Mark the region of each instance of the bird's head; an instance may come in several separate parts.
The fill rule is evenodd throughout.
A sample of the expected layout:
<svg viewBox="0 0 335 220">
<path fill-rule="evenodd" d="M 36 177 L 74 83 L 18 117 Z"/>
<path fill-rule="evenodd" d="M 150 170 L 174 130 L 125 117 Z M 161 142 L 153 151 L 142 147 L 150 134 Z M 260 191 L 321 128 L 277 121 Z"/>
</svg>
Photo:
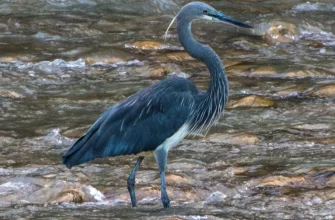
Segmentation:
<svg viewBox="0 0 335 220">
<path fill-rule="evenodd" d="M 222 22 L 232 25 L 247 28 L 251 28 L 253 27 L 247 24 L 236 20 L 218 11 L 209 5 L 205 3 L 201 2 L 192 2 L 190 3 L 185 5 L 180 11 L 177 16 L 177 22 L 182 21 L 180 20 L 186 19 L 189 21 L 191 21 L 195 19 L 204 19 L 213 21 Z"/>
</svg>

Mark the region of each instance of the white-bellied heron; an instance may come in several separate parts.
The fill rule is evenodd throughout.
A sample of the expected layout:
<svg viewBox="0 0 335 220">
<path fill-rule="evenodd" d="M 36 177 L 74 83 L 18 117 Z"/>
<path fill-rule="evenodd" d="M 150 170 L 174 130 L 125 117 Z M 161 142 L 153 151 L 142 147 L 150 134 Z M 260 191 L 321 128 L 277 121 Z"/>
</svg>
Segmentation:
<svg viewBox="0 0 335 220">
<path fill-rule="evenodd" d="M 137 154 L 143 151 L 153 151 L 160 171 L 161 187 L 161 198 L 164 208 L 169 207 L 170 203 L 166 190 L 165 177 L 165 168 L 167 161 L 168 151 L 175 146 L 188 134 L 194 132 L 202 132 L 208 129 L 212 124 L 218 120 L 224 109 L 228 96 L 228 83 L 225 71 L 219 56 L 208 46 L 201 44 L 194 39 L 191 32 L 191 24 L 194 19 L 204 19 L 223 22 L 242 27 L 251 28 L 249 25 L 233 19 L 216 10 L 212 7 L 202 2 L 193 2 L 184 6 L 176 16 L 178 37 L 181 44 L 191 56 L 205 63 L 210 73 L 210 84 L 207 91 L 200 91 L 190 80 L 176 76 L 170 77 L 141 90 L 122 101 L 108 108 L 82 137 L 78 139 L 62 158 L 63 163 L 69 168 L 75 165 L 81 164 L 97 158 L 109 157 L 121 155 Z M 144 157 L 140 156 L 127 181 L 128 189 L 133 207 L 137 206 L 134 186 L 136 173 Z"/>
</svg>

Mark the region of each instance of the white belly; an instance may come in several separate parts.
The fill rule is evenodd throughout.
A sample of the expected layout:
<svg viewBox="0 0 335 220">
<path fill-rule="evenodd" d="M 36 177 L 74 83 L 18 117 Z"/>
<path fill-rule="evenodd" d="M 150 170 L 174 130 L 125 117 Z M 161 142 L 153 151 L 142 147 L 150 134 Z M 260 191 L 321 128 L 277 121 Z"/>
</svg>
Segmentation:
<svg viewBox="0 0 335 220">
<path fill-rule="evenodd" d="M 164 141 L 157 149 L 157 150 L 162 148 L 167 152 L 172 148 L 176 146 L 188 133 L 189 135 L 189 126 L 188 124 L 184 124 L 176 133 L 169 138 Z"/>
</svg>

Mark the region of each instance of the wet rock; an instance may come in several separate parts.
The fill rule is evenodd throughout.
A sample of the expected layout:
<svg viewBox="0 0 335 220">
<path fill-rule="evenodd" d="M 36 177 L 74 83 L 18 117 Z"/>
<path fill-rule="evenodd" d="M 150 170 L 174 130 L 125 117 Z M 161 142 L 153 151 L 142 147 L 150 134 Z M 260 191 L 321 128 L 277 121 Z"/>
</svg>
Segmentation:
<svg viewBox="0 0 335 220">
<path fill-rule="evenodd" d="M 328 138 L 323 138 L 309 139 L 312 141 L 317 143 L 326 144 L 334 144 L 335 146 L 335 137 L 330 137 Z"/>
<path fill-rule="evenodd" d="M 28 54 L 7 54 L 9 55 L 5 55 L 1 57 L 0 58 L 0 62 L 2 62 L 6 63 L 18 61 L 27 62 L 35 62 L 37 61 L 36 56 Z"/>
<path fill-rule="evenodd" d="M 251 95 L 238 100 L 233 100 L 229 101 L 226 107 L 227 109 L 231 109 L 243 107 L 271 107 L 275 105 L 275 102 L 266 98 L 259 96 Z"/>
<path fill-rule="evenodd" d="M 231 177 L 237 176 L 252 177 L 263 176 L 271 172 L 267 169 L 269 168 L 262 165 L 254 165 L 252 166 L 239 166 L 229 167 L 224 171 Z"/>
<path fill-rule="evenodd" d="M 24 96 L 14 91 L 0 91 L 0 97 L 15 98 L 24 98 Z"/>
<path fill-rule="evenodd" d="M 5 63 L 7 63 L 19 60 L 18 57 L 19 56 L 2 56 L 4 57 L 0 57 L 0 62 Z"/>
<path fill-rule="evenodd" d="M 157 67 L 150 68 L 150 77 L 153 78 L 161 78 L 165 76 L 169 72 L 168 68 L 161 66 L 155 66 Z"/>
<path fill-rule="evenodd" d="M 113 49 L 108 49 L 110 50 L 91 53 L 84 55 L 84 59 L 86 64 L 90 65 L 95 64 L 100 64 L 98 63 L 105 64 L 114 64 L 118 63 L 127 62 L 135 59 L 135 56 L 132 54 L 124 51 Z"/>
<path fill-rule="evenodd" d="M 297 96 L 301 95 L 306 88 L 304 87 L 306 86 L 302 86 L 298 85 L 299 86 L 295 86 L 288 88 L 279 90 L 279 91 L 274 92 L 274 94 L 282 97 L 288 97 Z"/>
<path fill-rule="evenodd" d="M 170 173 L 168 174 L 166 174 L 166 183 L 169 185 L 187 185 L 191 183 L 192 182 L 190 178 L 189 178 L 184 175 L 182 176 L 183 175 L 178 175 Z"/>
<path fill-rule="evenodd" d="M 240 64 L 242 65 L 235 65 L 230 68 L 227 69 L 227 73 L 228 75 L 241 76 L 255 77 L 268 76 L 270 75 L 271 76 L 277 73 L 278 71 L 274 68 L 276 67 L 268 66 L 259 66 L 244 64 Z"/>
<path fill-rule="evenodd" d="M 266 31 L 264 37 L 268 43 L 274 44 L 278 42 L 283 43 L 290 43 L 296 41 L 297 38 L 298 40 L 298 33 L 297 28 L 294 24 L 282 21 L 275 21 L 270 24 L 270 26 Z"/>
<path fill-rule="evenodd" d="M 300 191 L 308 189 L 322 189 L 328 187 L 335 188 L 335 167 L 318 167 L 311 169 L 308 173 L 304 174 L 295 175 L 289 176 L 284 176 L 282 175 L 267 177 L 260 181 L 256 186 L 256 188 L 266 194 L 274 195 L 283 194 L 287 194 L 287 193 Z"/>
<path fill-rule="evenodd" d="M 252 73 L 252 75 L 257 76 L 268 75 L 272 75 L 278 73 L 278 71 L 275 67 L 271 66 L 256 66 L 251 69 Z"/>
<path fill-rule="evenodd" d="M 71 183 L 63 181 L 58 181 L 51 179 L 46 179 L 26 177 L 21 177 L 17 178 L 10 179 L 6 182 L 0 185 L 0 191 L 4 197 L 3 196 L 0 202 L 1 203 L 19 204 L 24 202 L 35 203 L 47 203 L 70 202 L 100 201 L 105 199 L 104 195 L 97 190 L 91 186 L 78 184 L 76 183 Z"/>
<path fill-rule="evenodd" d="M 315 91 L 312 94 L 311 92 L 311 96 L 322 97 L 335 97 L 335 84 L 330 84 L 332 85 L 326 85 L 319 88 Z"/>
<path fill-rule="evenodd" d="M 296 186 L 300 186 L 306 184 L 307 182 L 304 176 L 283 176 L 279 175 L 281 176 L 276 176 L 268 177 L 262 180 L 261 183 L 258 184 L 257 187 L 272 186 L 292 186 L 290 187 Z"/>
<path fill-rule="evenodd" d="M 254 165 L 256 166 L 240 167 L 234 167 L 233 166 L 232 171 L 234 175 L 253 176 L 260 176 L 266 174 L 267 172 L 263 165 Z"/>
<path fill-rule="evenodd" d="M 327 76 L 332 76 L 333 72 L 328 70 L 322 69 L 323 70 L 310 68 L 292 67 L 276 65 L 271 66 L 267 65 L 243 64 L 239 64 L 231 67 L 227 69 L 227 74 L 236 76 L 255 77 L 262 77 L 285 78 L 304 78 L 308 77 Z"/>
<path fill-rule="evenodd" d="M 330 128 L 331 127 L 327 124 L 298 124 L 300 125 L 295 125 L 291 127 L 293 128 L 303 130 L 326 130 Z"/>
<path fill-rule="evenodd" d="M 63 133 L 62 131 L 62 135 L 63 135 L 69 138 L 77 138 L 82 136 L 87 131 L 88 127 L 79 127 L 81 128 L 76 128 L 64 131 Z"/>
<path fill-rule="evenodd" d="M 130 43 L 125 45 L 126 48 L 132 48 L 144 50 L 154 50 L 163 49 L 167 48 L 167 46 L 156 41 L 138 41 L 136 42 Z"/>
<path fill-rule="evenodd" d="M 300 70 L 290 70 L 286 73 L 283 74 L 284 77 L 289 78 L 300 78 L 311 77 L 322 76 L 326 76 L 330 74 L 329 72 L 318 71 L 314 69 L 304 69 Z"/>
<path fill-rule="evenodd" d="M 84 192 L 78 189 L 71 189 L 60 193 L 52 202 L 67 202 L 80 203 L 84 202 Z"/>
<path fill-rule="evenodd" d="M 254 135 L 245 133 L 241 133 L 225 134 L 215 133 L 217 134 L 213 134 L 208 137 L 207 140 L 213 142 L 221 142 L 227 144 L 238 145 L 242 145 L 257 144 L 259 141 L 258 137 Z"/>
</svg>

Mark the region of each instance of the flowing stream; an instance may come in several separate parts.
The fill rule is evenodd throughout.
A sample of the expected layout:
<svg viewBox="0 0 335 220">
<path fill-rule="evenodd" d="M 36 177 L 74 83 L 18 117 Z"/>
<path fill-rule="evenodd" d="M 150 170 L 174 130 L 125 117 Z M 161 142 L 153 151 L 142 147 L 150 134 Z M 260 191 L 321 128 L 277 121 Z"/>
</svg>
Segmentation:
<svg viewBox="0 0 335 220">
<path fill-rule="evenodd" d="M 209 77 L 204 64 L 191 58 L 180 45 L 176 35 L 176 24 L 172 26 L 164 41 L 164 31 L 180 8 L 189 1 L 181 0 L 48 0 L 14 1 L 2 0 L 0 9 L 0 219 L 231 219 L 335 219 L 335 4 L 334 0 L 304 1 L 265 0 L 205 1 L 230 16 L 253 25 L 254 29 L 250 30 L 204 21 L 195 21 L 192 30 L 196 39 L 211 46 L 220 56 L 226 68 L 230 86 L 229 104 L 219 122 L 204 136 L 189 137 L 169 152 L 167 172 L 167 188 L 172 208 L 162 209 L 158 169 L 152 154 L 147 154 L 137 175 L 136 190 L 139 206 L 132 209 L 126 185 L 127 178 L 137 159 L 135 155 L 100 159 L 68 169 L 61 162 L 61 156 L 87 129 L 105 109 L 154 82 L 172 74 L 188 77 L 201 89 L 207 89 Z"/>
</svg>

